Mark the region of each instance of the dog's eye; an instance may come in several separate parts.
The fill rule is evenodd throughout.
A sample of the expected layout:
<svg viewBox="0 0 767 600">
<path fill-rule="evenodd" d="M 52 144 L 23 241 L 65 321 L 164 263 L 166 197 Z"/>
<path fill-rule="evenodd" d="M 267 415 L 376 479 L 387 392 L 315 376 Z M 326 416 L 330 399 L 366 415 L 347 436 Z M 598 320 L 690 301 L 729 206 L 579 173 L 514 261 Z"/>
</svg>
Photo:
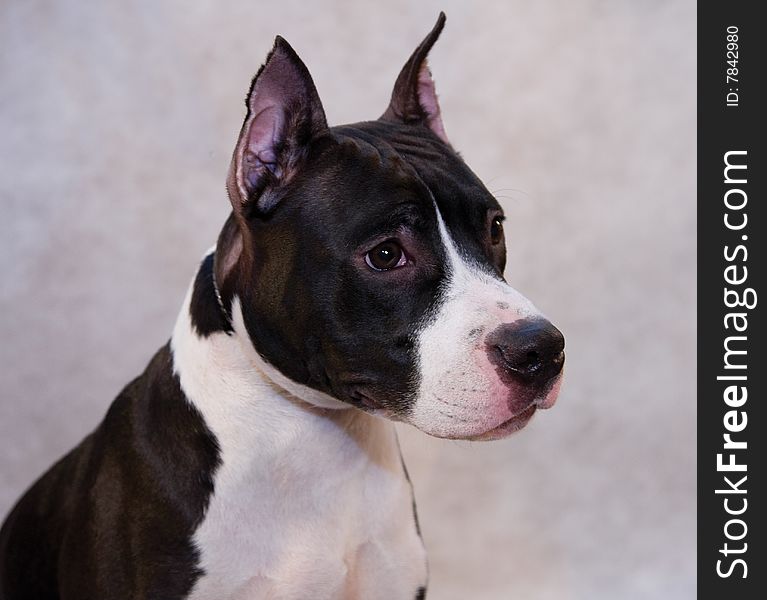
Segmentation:
<svg viewBox="0 0 767 600">
<path fill-rule="evenodd" d="M 403 266 L 406 262 L 406 257 L 404 251 L 395 241 L 389 240 L 378 245 L 367 253 L 365 257 L 366 264 L 375 271 L 384 271 Z"/>
<path fill-rule="evenodd" d="M 503 238 L 503 216 L 497 216 L 493 218 L 490 227 L 490 239 L 492 244 L 495 245 L 499 244 Z"/>
</svg>

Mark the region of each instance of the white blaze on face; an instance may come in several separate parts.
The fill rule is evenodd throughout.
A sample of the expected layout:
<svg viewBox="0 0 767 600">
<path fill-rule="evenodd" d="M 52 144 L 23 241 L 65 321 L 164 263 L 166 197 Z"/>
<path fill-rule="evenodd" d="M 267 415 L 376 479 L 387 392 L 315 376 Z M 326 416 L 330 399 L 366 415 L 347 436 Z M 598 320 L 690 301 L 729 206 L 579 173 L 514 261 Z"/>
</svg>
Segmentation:
<svg viewBox="0 0 767 600">
<path fill-rule="evenodd" d="M 441 237 L 446 250 L 448 279 L 445 285 L 444 297 L 437 311 L 417 336 L 418 369 L 420 379 L 414 404 L 406 420 L 426 433 L 440 437 L 459 438 L 477 437 L 501 425 L 516 415 L 510 407 L 510 387 L 501 381 L 495 366 L 488 359 L 485 337 L 499 325 L 541 315 L 530 301 L 506 283 L 493 277 L 463 257 L 455 246 L 437 208 L 437 215 Z"/>
</svg>

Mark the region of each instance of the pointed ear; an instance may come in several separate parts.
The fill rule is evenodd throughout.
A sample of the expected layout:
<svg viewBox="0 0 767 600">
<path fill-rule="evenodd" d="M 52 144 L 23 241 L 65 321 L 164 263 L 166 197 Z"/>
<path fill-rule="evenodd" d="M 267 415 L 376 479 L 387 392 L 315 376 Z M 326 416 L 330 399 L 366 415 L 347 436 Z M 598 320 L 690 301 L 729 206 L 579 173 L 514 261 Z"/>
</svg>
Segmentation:
<svg viewBox="0 0 767 600">
<path fill-rule="evenodd" d="M 438 38 L 444 26 L 446 20 L 445 13 L 441 11 L 434 27 L 413 53 L 402 69 L 395 83 L 390 105 L 380 119 L 411 124 L 425 125 L 441 139 L 449 145 L 442 121 L 437 97 L 433 80 L 427 64 L 427 55 Z"/>
<path fill-rule="evenodd" d="M 254 210 L 258 213 L 266 213 L 279 201 L 279 194 L 274 193 L 276 188 L 288 182 L 299 169 L 309 142 L 327 128 L 325 114 L 312 79 L 306 67 L 289 44 L 279 35 L 266 61 L 253 80 L 246 99 L 247 113 L 233 156 L 227 187 L 235 214 L 241 216 Z"/>
</svg>

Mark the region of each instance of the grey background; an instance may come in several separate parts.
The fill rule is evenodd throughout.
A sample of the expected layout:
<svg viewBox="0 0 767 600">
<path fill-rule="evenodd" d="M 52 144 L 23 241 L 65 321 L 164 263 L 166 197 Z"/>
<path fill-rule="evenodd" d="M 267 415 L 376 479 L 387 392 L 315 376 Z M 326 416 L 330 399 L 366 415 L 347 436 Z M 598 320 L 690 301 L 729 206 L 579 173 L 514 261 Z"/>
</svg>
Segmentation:
<svg viewBox="0 0 767 600">
<path fill-rule="evenodd" d="M 558 404 L 513 438 L 487 445 L 440 441 L 407 429 L 402 434 L 431 560 L 431 599 L 497 599 L 694 598 L 695 589 L 695 417 L 694 406 L 695 308 L 695 4 L 691 1 L 630 1 L 359 2 L 48 2 L 5 0 L 0 5 L 0 238 L 3 242 L 0 306 L 0 513 L 4 513 L 37 475 L 95 426 L 120 388 L 141 369 L 167 337 L 199 257 L 213 242 L 227 212 L 223 181 L 243 112 L 242 97 L 277 32 L 285 36 L 309 65 L 332 124 L 372 118 L 383 112 L 398 69 L 444 8 L 449 24 L 431 59 L 449 138 L 507 208 L 511 283 L 532 298 L 566 334 L 568 353 L 565 384 Z"/>
</svg>

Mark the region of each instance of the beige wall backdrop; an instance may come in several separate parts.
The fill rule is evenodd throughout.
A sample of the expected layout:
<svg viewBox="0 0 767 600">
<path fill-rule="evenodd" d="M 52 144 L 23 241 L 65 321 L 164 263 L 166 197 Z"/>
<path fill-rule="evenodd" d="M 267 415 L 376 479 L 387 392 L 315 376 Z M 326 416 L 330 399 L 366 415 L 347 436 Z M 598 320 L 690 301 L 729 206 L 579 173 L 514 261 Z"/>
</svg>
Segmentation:
<svg viewBox="0 0 767 600">
<path fill-rule="evenodd" d="M 204 250 L 212 244 L 228 210 L 223 181 L 242 115 L 246 87 L 279 32 L 292 43 L 312 71 L 332 124 L 374 118 L 384 110 L 398 68 L 444 8 L 449 22 L 431 58 L 447 129 L 454 145 L 503 203 L 509 217 L 510 281 L 544 310 L 567 336 L 567 375 L 559 403 L 516 436 L 498 443 L 474 444 L 436 440 L 411 430 L 401 431 L 431 560 L 431 599 L 693 599 L 695 592 L 695 162 L 695 4 L 690 0 L 592 0 L 464 2 L 410 2 L 186 1 L 80 2 L 0 1 L 0 238 L 3 242 L 0 305 L 0 511 L 3 515 L 34 478 L 96 425 L 114 396 L 167 339 L 185 289 Z"/>
</svg>

